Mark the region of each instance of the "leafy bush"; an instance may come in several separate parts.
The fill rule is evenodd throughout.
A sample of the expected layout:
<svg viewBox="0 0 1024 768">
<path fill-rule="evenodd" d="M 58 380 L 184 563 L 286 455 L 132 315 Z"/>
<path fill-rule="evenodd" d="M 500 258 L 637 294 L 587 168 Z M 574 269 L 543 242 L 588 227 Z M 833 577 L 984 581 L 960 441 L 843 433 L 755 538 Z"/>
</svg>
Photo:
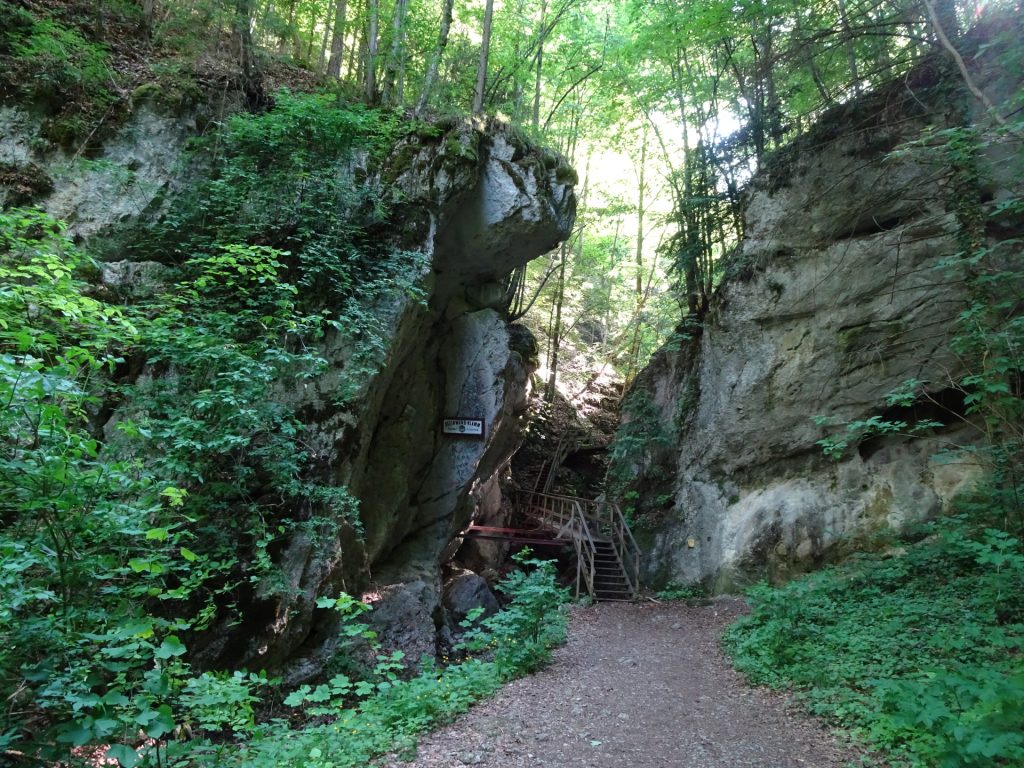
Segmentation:
<svg viewBox="0 0 1024 768">
<path fill-rule="evenodd" d="M 548 661 L 550 648 L 565 641 L 566 623 L 559 613 L 559 606 L 568 600 L 568 592 L 557 586 L 555 568 L 553 562 L 531 558 L 529 550 L 525 549 L 512 558 L 530 570 L 512 572 L 496 589 L 512 599 L 504 610 L 473 625 L 479 614 L 471 614 L 467 621 L 471 627 L 464 647 L 472 653 L 489 649 L 493 650 L 493 661 L 500 675 L 508 679 L 533 671 Z"/>
<path fill-rule="evenodd" d="M 529 570 L 511 574 L 498 588 L 511 599 L 506 609 L 483 621 L 467 635 L 466 650 L 475 655 L 458 664 L 439 669 L 429 657 L 422 660 L 420 673 L 407 680 L 397 675 L 402 654 L 378 655 L 378 665 L 366 679 L 355 681 L 341 674 L 318 686 L 303 686 L 284 700 L 286 705 L 300 709 L 314 721 L 298 728 L 281 718 L 256 726 L 251 738 L 228 744 L 197 742 L 169 745 L 169 754 L 178 754 L 194 764 L 264 768 L 299 766 L 306 768 L 361 768 L 386 751 L 414 752 L 416 735 L 467 710 L 473 702 L 493 693 L 501 683 L 532 671 L 549 658 L 550 648 L 564 640 L 567 622 L 561 607 L 568 594 L 556 585 L 553 564 L 525 557 L 519 562 Z M 349 635 L 361 635 L 366 629 L 344 598 L 341 605 Z"/>
<path fill-rule="evenodd" d="M 397 248 L 389 236 L 392 194 L 375 182 L 370 168 L 389 151 L 403 125 L 389 112 L 341 102 L 329 95 L 293 95 L 285 91 L 277 95 L 274 109 L 265 113 L 232 115 L 221 129 L 199 141 L 195 149 L 203 159 L 202 177 L 173 202 L 166 216 L 141 233 L 133 233 L 127 253 L 196 269 L 227 243 L 261 244 L 276 253 L 275 277 L 292 287 L 295 311 L 321 316 L 324 329 L 338 332 L 347 343 L 346 369 L 335 391 L 336 405 L 348 405 L 362 390 L 385 358 L 390 334 L 388 317 L 397 295 L 406 294 L 421 302 L 425 295 L 421 287 L 429 258 L 424 253 Z"/>
<path fill-rule="evenodd" d="M 0 554 L 0 679 L 5 690 L 17 691 L 17 704 L 0 713 L 0 732 L 7 743 L 27 741 L 52 758 L 73 746 L 134 740 L 139 729 L 160 741 L 185 717 L 205 728 L 246 726 L 252 719 L 252 688 L 264 683 L 252 677 L 192 675 L 183 658 L 188 637 L 225 611 L 216 598 L 242 577 L 274 581 L 269 546 L 292 527 L 302 525 L 331 536 L 330 526 L 355 525 L 356 503 L 345 490 L 317 479 L 301 442 L 302 427 L 288 408 L 272 400 L 271 389 L 315 374 L 323 364 L 307 348 L 322 332 L 323 316 L 297 313 L 294 286 L 281 279 L 280 253 L 266 247 L 229 245 L 190 260 L 172 291 L 134 307 L 117 307 L 96 298 L 77 274 L 91 263 L 64 235 L 59 224 L 39 211 L 17 209 L 0 214 Z M 117 383 L 128 355 L 144 357 L 155 374 Z M 127 403 L 104 431 L 94 421 L 114 392 Z M 321 511 L 301 524 L 287 510 L 307 503 Z M 250 494 L 263 483 L 272 487 L 257 499 Z"/>
<path fill-rule="evenodd" d="M 1024 759 L 1024 699 L 1024 551 L 1020 540 L 998 529 L 977 530 L 960 517 L 936 525 L 927 539 L 887 555 L 860 556 L 844 565 L 801 578 L 778 590 L 761 585 L 750 592 L 754 610 L 728 630 L 725 642 L 738 667 L 754 683 L 796 690 L 810 711 L 848 727 L 871 748 L 882 750 L 892 761 L 913 766 L 990 766 L 1018 764 Z"/>
<path fill-rule="evenodd" d="M 392 276 L 392 252 L 385 239 L 374 234 L 386 224 L 390 204 L 383 190 L 371 183 L 366 166 L 390 149 L 400 127 L 392 114 L 355 104 L 341 104 L 329 95 L 293 95 L 285 91 L 277 94 L 273 110 L 257 115 L 232 115 L 215 134 L 199 141 L 195 149 L 212 162 L 205 177 L 174 202 L 169 214 L 136 243 L 135 248 L 147 257 L 179 263 L 223 243 L 263 243 L 285 252 L 290 280 L 302 290 L 303 302 L 321 301 L 339 306 L 356 292 L 365 293 L 366 284 Z"/>
<path fill-rule="evenodd" d="M 649 393 L 641 388 L 633 388 L 624 400 L 620 409 L 629 416 L 620 422 L 610 449 L 611 457 L 607 477 L 609 494 L 622 500 L 624 514 L 631 525 L 639 529 L 649 528 L 656 524 L 656 518 L 662 511 L 671 489 L 671 477 L 665 458 L 673 443 L 673 435 Z"/>
</svg>

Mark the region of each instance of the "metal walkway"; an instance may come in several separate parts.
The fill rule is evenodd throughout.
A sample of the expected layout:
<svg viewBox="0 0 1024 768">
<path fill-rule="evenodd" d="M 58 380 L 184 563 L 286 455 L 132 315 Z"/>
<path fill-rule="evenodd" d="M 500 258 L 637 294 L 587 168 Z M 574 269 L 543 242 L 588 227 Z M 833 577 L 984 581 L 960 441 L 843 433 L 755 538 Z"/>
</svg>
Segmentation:
<svg viewBox="0 0 1024 768">
<path fill-rule="evenodd" d="M 505 528 L 472 525 L 462 533 L 466 538 L 495 539 L 540 546 L 572 546 L 576 556 L 576 597 L 585 592 L 595 600 L 634 600 L 639 593 L 639 548 L 618 506 L 609 502 L 589 500 L 534 491 L 517 494 L 515 501 L 516 519 L 521 527 Z"/>
</svg>

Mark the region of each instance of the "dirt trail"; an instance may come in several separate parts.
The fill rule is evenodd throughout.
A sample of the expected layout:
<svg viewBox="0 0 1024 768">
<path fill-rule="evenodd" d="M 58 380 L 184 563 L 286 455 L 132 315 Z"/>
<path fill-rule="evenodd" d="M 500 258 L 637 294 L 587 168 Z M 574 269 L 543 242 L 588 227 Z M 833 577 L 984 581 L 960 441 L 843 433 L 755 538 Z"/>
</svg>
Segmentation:
<svg viewBox="0 0 1024 768">
<path fill-rule="evenodd" d="M 746 687 L 720 651 L 719 640 L 723 628 L 745 610 L 740 600 L 720 599 L 703 608 L 677 604 L 637 604 L 607 603 L 573 611 L 568 644 L 556 651 L 554 664 L 535 676 L 515 682 L 453 724 L 424 739 L 414 762 L 384 761 L 389 768 L 460 768 L 467 765 L 494 768 L 837 768 L 857 759 L 856 753 L 838 744 L 822 726 L 789 707 L 785 696 Z"/>
</svg>

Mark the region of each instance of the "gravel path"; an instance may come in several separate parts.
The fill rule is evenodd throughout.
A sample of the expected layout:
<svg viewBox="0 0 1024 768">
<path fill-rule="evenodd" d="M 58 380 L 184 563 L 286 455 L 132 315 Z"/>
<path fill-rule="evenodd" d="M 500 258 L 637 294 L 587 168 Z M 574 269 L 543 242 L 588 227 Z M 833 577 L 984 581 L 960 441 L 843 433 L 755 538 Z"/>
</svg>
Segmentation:
<svg viewBox="0 0 1024 768">
<path fill-rule="evenodd" d="M 390 768 L 460 768 L 467 765 L 489 768 L 841 768 L 858 756 L 840 745 L 819 724 L 788 707 L 786 696 L 746 687 L 720 651 L 719 640 L 723 628 L 745 610 L 738 599 L 717 599 L 710 605 L 605 603 L 573 610 L 568 643 L 556 651 L 554 663 L 540 674 L 515 682 L 444 729 L 424 738 L 414 762 L 404 763 L 392 758 L 381 763 Z"/>
</svg>

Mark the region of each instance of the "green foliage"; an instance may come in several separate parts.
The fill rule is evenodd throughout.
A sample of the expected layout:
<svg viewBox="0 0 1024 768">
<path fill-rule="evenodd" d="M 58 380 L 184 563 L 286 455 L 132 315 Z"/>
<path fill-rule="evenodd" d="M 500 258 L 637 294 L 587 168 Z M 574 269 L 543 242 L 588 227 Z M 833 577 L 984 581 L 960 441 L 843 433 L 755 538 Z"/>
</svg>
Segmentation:
<svg viewBox="0 0 1024 768">
<path fill-rule="evenodd" d="M 837 460 L 841 458 L 849 447 L 869 438 L 885 435 L 896 435 L 911 437 L 929 433 L 933 430 L 944 426 L 939 422 L 929 419 L 921 419 L 910 422 L 897 419 L 884 419 L 880 416 L 872 416 L 865 419 L 852 421 L 841 425 L 843 429 L 841 433 L 818 440 L 816 444 L 821 446 L 825 455 Z M 908 409 L 918 400 L 927 383 L 916 379 L 907 379 L 896 389 L 886 395 L 884 400 L 886 407 L 900 406 Z M 830 417 L 816 416 L 811 419 L 819 426 L 830 426 L 834 422 Z"/>
<path fill-rule="evenodd" d="M 307 294 L 322 299 L 348 298 L 359 283 L 386 274 L 387 254 L 385 244 L 374 237 L 374 229 L 386 224 L 389 201 L 385 192 L 368 183 L 365 154 L 376 160 L 392 145 L 399 125 L 391 114 L 357 105 L 341 104 L 328 95 L 296 95 L 280 92 L 273 110 L 257 115 L 232 115 L 220 131 L 194 145 L 194 154 L 213 160 L 206 179 L 192 187 L 136 247 L 151 258 L 179 262 L 221 243 L 261 242 L 289 252 L 289 267 L 295 271 L 294 282 Z"/>
<path fill-rule="evenodd" d="M 638 481 L 650 485 L 656 485 L 669 479 L 661 460 L 665 450 L 672 446 L 673 438 L 649 393 L 640 387 L 634 387 L 623 401 L 621 408 L 624 417 L 620 422 L 611 447 L 611 458 L 608 474 L 609 492 L 622 498 L 624 513 L 631 524 L 643 525 L 645 509 L 641 509 L 641 501 L 665 502 L 666 498 L 654 498 L 659 495 L 649 487 L 638 488 Z"/>
<path fill-rule="evenodd" d="M 275 570 L 267 547 L 299 524 L 317 535 L 334 536 L 339 525 L 355 524 L 356 504 L 343 488 L 326 485 L 315 477 L 301 441 L 302 427 L 287 407 L 273 402 L 271 389 L 317 374 L 323 362 L 306 350 L 322 334 L 323 316 L 297 313 L 294 286 L 281 279 L 281 253 L 263 246 L 226 246 L 183 265 L 183 279 L 166 294 L 135 307 L 117 307 L 96 299 L 77 273 L 91 264 L 64 236 L 60 225 L 39 211 L 15 209 L 0 215 L 0 433 L 0 553 L 0 679 L 5 689 L 19 691 L 18 707 L 3 711 L 0 728 L 11 740 L 29 739 L 55 757 L 66 747 L 133 739 L 139 728 L 159 743 L 182 721 L 204 729 L 245 729 L 253 723 L 254 688 L 266 681 L 243 675 L 193 677 L 183 659 L 187 634 L 207 627 L 220 612 L 216 597 L 243 577 L 273 584 Z M 129 403 L 101 440 L 92 418 L 113 390 Z M 132 381 L 112 381 L 127 356 L 143 355 L 155 373 Z M 318 510 L 307 522 L 295 523 L 287 506 L 310 503 Z M 20 732 L 32 719 L 26 713 L 43 713 L 51 727 L 41 732 Z M 263 482 L 275 490 L 255 501 L 250 493 Z"/>
<path fill-rule="evenodd" d="M 275 254 L 271 273 L 247 288 L 247 293 L 319 317 L 317 331 L 338 332 L 350 345 L 343 379 L 335 389 L 336 404 L 345 405 L 360 393 L 385 358 L 389 336 L 389 304 L 396 293 L 405 293 L 417 300 L 424 298 L 421 283 L 428 262 L 425 253 L 394 248 L 384 231 L 390 224 L 391 192 L 374 184 L 367 166 L 380 162 L 402 127 L 391 113 L 343 103 L 327 95 L 296 95 L 280 92 L 273 110 L 259 115 L 233 115 L 221 130 L 195 145 L 196 156 L 214 157 L 203 180 L 174 202 L 168 214 L 134 241 L 140 257 L 182 264 L 190 275 L 200 268 L 225 243 L 260 243 Z M 294 296 L 270 298 L 266 290 L 275 279 Z M 244 281 L 253 282 L 258 258 L 250 259 Z M 225 305 L 223 319 L 237 325 L 230 314 L 236 308 Z M 225 284 L 224 299 L 237 288 L 234 281 Z M 240 250 L 216 258 L 236 259 Z"/>
<path fill-rule="evenodd" d="M 124 692 L 151 674 L 159 636 L 170 637 L 175 623 L 146 620 L 140 601 L 161 592 L 162 578 L 189 568 L 174 547 L 178 542 L 176 510 L 161 503 L 155 479 L 132 461 L 101 458 L 99 442 L 89 430 L 88 413 L 99 402 L 95 379 L 117 362 L 113 347 L 118 341 L 133 338 L 137 331 L 119 310 L 87 296 L 74 270 L 86 262 L 53 220 L 36 211 L 16 209 L 0 215 L 0 431 L 6 437 L 0 444 L 0 553 L 0 680 L 6 690 L 19 690 L 23 709 L 55 710 L 65 717 L 72 708 L 81 715 L 57 727 L 54 736 L 70 745 L 110 737 L 127 727 L 123 714 L 132 706 L 136 714 L 155 711 L 151 696 Z M 150 532 L 154 525 L 163 525 L 165 550 L 154 553 Z M 0 732 L 24 725 L 13 711 L 0 715 Z M 91 690 L 102 683 L 108 688 L 101 696 Z"/>
<path fill-rule="evenodd" d="M 47 128 L 48 138 L 63 143 L 86 139 L 116 102 L 116 80 L 109 53 L 103 45 L 88 40 L 76 29 L 47 16 L 38 17 L 25 10 L 3 2 L 0 8 L 0 90 L 39 102 L 53 110 L 55 116 Z"/>
<path fill-rule="evenodd" d="M 665 588 L 656 593 L 656 597 L 661 600 L 672 601 L 684 601 L 689 602 L 702 600 L 708 596 L 707 590 L 699 584 L 679 585 L 672 583 Z"/>
<path fill-rule="evenodd" d="M 1021 396 L 1024 383 L 1024 314 L 1019 297 L 1024 294 L 1024 269 L 1020 257 L 1024 237 L 985 238 L 987 229 L 1018 225 L 1024 218 L 1024 188 L 1019 182 L 998 200 L 983 206 L 981 190 L 988 174 L 980 155 L 984 146 L 1007 145 L 1016 151 L 1018 164 L 1022 159 L 1021 140 L 1024 122 L 983 131 L 977 127 L 944 132 L 939 145 L 952 170 L 953 204 L 958 217 L 960 250 L 941 265 L 955 279 L 963 279 L 971 291 L 968 306 L 960 313 L 951 346 L 966 370 L 957 383 L 964 394 L 967 414 L 973 417 L 984 432 L 985 445 L 971 454 L 988 468 L 990 492 L 998 496 L 1005 524 L 1024 532 L 1024 400 Z"/>
<path fill-rule="evenodd" d="M 180 747 L 182 758 L 193 762 L 250 768 L 279 768 L 286 765 L 307 768 L 360 768 L 390 750 L 414 755 L 416 735 L 467 710 L 473 702 L 494 692 L 504 682 L 534 670 L 548 659 L 551 647 L 565 640 L 566 620 L 560 607 L 568 595 L 556 585 L 553 564 L 521 556 L 519 563 L 530 571 L 515 572 L 498 587 L 510 599 L 506 609 L 474 626 L 466 635 L 465 651 L 474 654 L 460 663 L 439 669 L 431 658 L 422 658 L 418 674 L 403 678 L 402 653 L 377 654 L 377 665 L 359 681 L 341 673 L 319 685 L 303 685 L 285 699 L 284 704 L 305 714 L 311 721 L 298 727 L 283 718 L 258 725 L 251 736 L 229 744 L 194 741 Z M 366 625 L 358 620 L 365 607 L 355 608 L 349 597 L 343 594 L 336 605 L 346 618 L 347 636 L 363 636 Z M 334 607 L 331 600 L 324 599 L 324 607 Z"/>
<path fill-rule="evenodd" d="M 228 728 L 235 733 L 250 732 L 255 726 L 254 706 L 260 702 L 260 697 L 255 694 L 257 689 L 269 683 L 265 676 L 236 671 L 232 673 L 224 672 L 205 672 L 185 682 L 179 701 L 187 722 L 209 733 L 216 733 Z"/>
<path fill-rule="evenodd" d="M 504 610 L 475 624 L 473 618 L 466 620 L 471 626 L 466 635 L 465 648 L 472 653 L 493 649 L 493 664 L 502 679 L 509 679 L 537 670 L 550 659 L 550 647 L 561 644 L 565 639 L 566 625 L 558 607 L 568 600 L 568 592 L 557 586 L 555 568 L 553 562 L 531 558 L 529 549 L 525 549 L 512 558 L 527 570 L 513 571 L 498 587 L 498 591 L 509 597 L 510 601 Z"/>
<path fill-rule="evenodd" d="M 0 215 L 0 404 L 0 556 L 0 682 L 18 698 L 0 717 L 3 744 L 53 759 L 63 759 L 73 747 L 102 744 L 123 767 L 179 759 L 228 765 L 365 765 L 372 755 L 410 745 L 417 732 L 462 710 L 498 685 L 543 663 L 551 645 L 564 639 L 565 622 L 551 564 L 530 561 L 501 588 L 510 598 L 509 608 L 473 630 L 470 641 L 492 657 L 440 671 L 427 659 L 421 673 L 407 680 L 401 652 L 380 654 L 363 674 L 338 673 L 321 685 L 298 688 L 283 703 L 318 719 L 300 730 L 289 720 L 260 721 L 255 716 L 274 680 L 244 671 L 193 673 L 187 661 L 187 642 L 214 621 L 235 621 L 223 597 L 244 580 L 258 581 L 264 594 L 289 588 L 276 575 L 272 547 L 299 527 L 310 540 L 337 537 L 340 526 L 358 527 L 356 503 L 343 488 L 324 484 L 303 447 L 303 424 L 272 395 L 274 388 L 296 386 L 321 372 L 325 363 L 308 350 L 327 330 L 344 329 L 323 311 L 302 313 L 287 253 L 265 245 L 226 245 L 195 253 L 180 266 L 180 280 L 134 306 L 116 307 L 95 297 L 78 275 L 91 262 L 66 239 L 59 224 L 38 211 L 16 209 Z M 341 617 L 338 667 L 361 647 L 377 648 L 375 635 L 360 618 L 369 608 L 345 594 L 316 601 Z M 125 404 L 100 440 L 92 418 L 113 391 Z M 145 359 L 150 374 L 134 378 L 119 376 L 130 356 Z M 289 511 L 300 507 L 315 512 L 301 524 Z M 140 731 L 150 742 L 136 750 Z"/>
<path fill-rule="evenodd" d="M 1021 661 L 1024 636 L 1024 550 L 1019 539 L 997 529 L 977 529 L 960 517 L 937 524 L 924 540 L 883 555 L 861 555 L 841 566 L 806 576 L 779 589 L 759 585 L 750 592 L 755 609 L 727 631 L 726 647 L 752 683 L 795 689 L 811 711 L 849 728 L 870 748 L 883 751 L 895 764 L 913 766 L 990 766 L 1016 764 L 1024 759 L 1024 665 Z"/>
</svg>

